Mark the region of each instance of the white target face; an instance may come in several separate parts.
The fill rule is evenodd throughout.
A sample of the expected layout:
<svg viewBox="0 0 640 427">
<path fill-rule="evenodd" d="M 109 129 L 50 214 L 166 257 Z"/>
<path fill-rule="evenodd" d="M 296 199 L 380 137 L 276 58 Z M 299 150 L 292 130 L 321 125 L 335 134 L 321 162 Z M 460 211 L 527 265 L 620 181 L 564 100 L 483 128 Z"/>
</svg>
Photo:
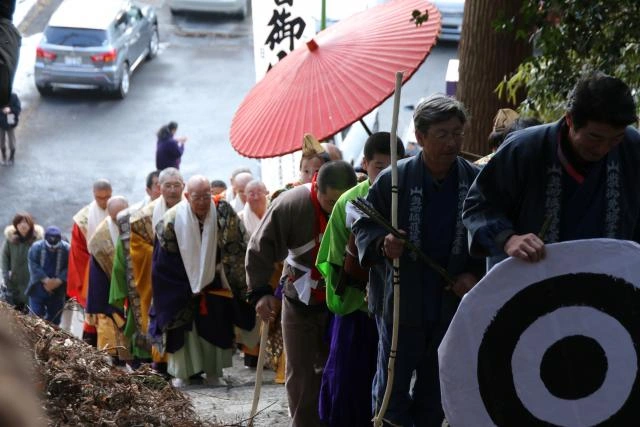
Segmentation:
<svg viewBox="0 0 640 427">
<path fill-rule="evenodd" d="M 517 395 L 527 410 L 537 418 L 556 425 L 575 426 L 596 425 L 606 420 L 620 410 L 631 392 L 638 370 L 638 361 L 633 341 L 628 331 L 617 320 L 594 308 L 573 306 L 559 309 L 536 320 L 522 335 L 512 355 L 512 373 Z M 589 362 L 578 367 L 579 361 L 566 360 L 566 366 L 561 362 L 555 362 L 561 366 L 548 366 L 553 372 L 540 374 L 545 368 L 543 360 L 565 355 L 552 353 L 555 351 L 561 353 L 571 352 L 570 345 L 575 347 L 577 357 L 590 358 Z M 589 381 L 585 380 L 580 386 L 567 383 L 571 376 L 582 376 L 597 377 Z M 561 377 L 556 380 L 565 384 L 550 384 L 553 380 L 544 381 L 544 375 L 555 375 Z M 567 338 L 574 340 L 565 347 L 553 347 Z M 573 396 L 559 397 L 553 394 L 569 393 L 569 387 L 573 387 Z M 580 423 L 576 424 L 574 414 L 581 414 Z M 565 376 L 561 368 L 575 371 Z M 581 372 L 585 367 L 588 372 Z M 555 364 L 551 360 L 547 364 Z M 600 404 L 609 401 L 607 405 Z"/>
<path fill-rule="evenodd" d="M 610 425 L 635 425 L 640 417 L 640 373 L 638 367 L 640 340 L 640 246 L 631 242 L 601 239 L 547 245 L 547 259 L 534 265 L 512 258 L 496 266 L 462 301 L 439 350 L 440 374 L 443 407 L 451 426 L 563 425 L 570 426 Z"/>
</svg>

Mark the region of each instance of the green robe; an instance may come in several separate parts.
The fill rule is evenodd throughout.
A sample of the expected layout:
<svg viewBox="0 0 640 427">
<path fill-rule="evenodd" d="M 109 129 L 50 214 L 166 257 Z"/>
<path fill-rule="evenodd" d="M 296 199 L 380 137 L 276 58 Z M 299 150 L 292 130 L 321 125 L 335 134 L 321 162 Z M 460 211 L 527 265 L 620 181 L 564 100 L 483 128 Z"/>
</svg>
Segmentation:
<svg viewBox="0 0 640 427">
<path fill-rule="evenodd" d="M 316 263 L 317 268 L 324 277 L 326 284 L 326 300 L 329 310 L 338 315 L 345 315 L 358 310 L 367 311 L 367 305 L 364 292 L 351 286 L 347 286 L 343 295 L 339 296 L 335 294 L 335 288 L 338 282 L 341 267 L 344 263 L 345 251 L 350 232 L 346 225 L 346 203 L 358 197 L 366 197 L 371 183 L 367 179 L 341 195 L 333 209 L 318 252 Z"/>
<path fill-rule="evenodd" d="M 127 270 L 124 249 L 122 241 L 119 238 L 116 247 L 111 278 L 109 300 L 109 304 L 124 311 L 124 303 L 128 295 Z M 129 340 L 131 344 L 131 353 L 136 357 L 143 359 L 147 359 L 151 358 L 151 354 L 147 351 L 141 348 L 135 344 L 134 334 L 136 333 L 135 319 L 133 317 L 133 310 L 130 309 L 126 311 L 126 323 L 123 333 Z"/>
</svg>

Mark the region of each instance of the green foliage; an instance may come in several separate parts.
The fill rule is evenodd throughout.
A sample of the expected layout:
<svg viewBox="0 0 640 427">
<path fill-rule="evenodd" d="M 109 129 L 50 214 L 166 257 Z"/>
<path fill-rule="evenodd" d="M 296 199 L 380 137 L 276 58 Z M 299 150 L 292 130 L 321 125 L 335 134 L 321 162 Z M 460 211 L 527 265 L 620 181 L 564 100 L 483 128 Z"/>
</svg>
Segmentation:
<svg viewBox="0 0 640 427">
<path fill-rule="evenodd" d="M 504 79 L 496 89 L 496 94 L 505 99 L 513 99 L 518 89 L 526 89 L 527 97 L 519 109 L 523 115 L 534 115 L 544 120 L 555 120 L 562 114 L 567 96 L 581 74 L 597 70 L 619 77 L 633 89 L 636 102 L 640 101 L 640 26 L 637 22 L 639 0 L 544 0 L 523 0 L 518 18 L 501 15 L 493 22 L 495 30 L 511 32 L 517 38 L 527 38 L 534 45 L 534 55 L 524 61 L 514 73 Z"/>
</svg>

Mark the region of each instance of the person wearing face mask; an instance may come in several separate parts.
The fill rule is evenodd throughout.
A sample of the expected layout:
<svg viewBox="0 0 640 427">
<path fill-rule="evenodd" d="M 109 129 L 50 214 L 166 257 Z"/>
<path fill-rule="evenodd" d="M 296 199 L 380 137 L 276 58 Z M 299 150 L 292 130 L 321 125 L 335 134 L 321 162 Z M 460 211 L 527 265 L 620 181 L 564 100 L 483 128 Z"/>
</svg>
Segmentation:
<svg viewBox="0 0 640 427">
<path fill-rule="evenodd" d="M 55 226 L 49 226 L 45 231 L 44 239 L 36 241 L 29 250 L 28 255 L 30 278 L 29 285 L 25 293 L 28 298 L 29 309 L 35 314 L 56 325 L 60 324 L 62 311 L 65 301 L 67 278 L 67 269 L 70 246 L 67 242 L 63 241 L 60 229 Z"/>
<path fill-rule="evenodd" d="M 35 224 L 30 214 L 24 212 L 15 214 L 11 225 L 7 226 L 4 232 L 6 238 L 1 250 L 2 258 L 2 268 L 4 283 L 4 300 L 20 311 L 25 311 L 27 304 L 27 299 L 24 293 L 29 283 L 28 258 L 28 253 L 29 249 L 34 242 L 43 238 L 44 234 L 43 228 L 39 225 Z"/>
</svg>

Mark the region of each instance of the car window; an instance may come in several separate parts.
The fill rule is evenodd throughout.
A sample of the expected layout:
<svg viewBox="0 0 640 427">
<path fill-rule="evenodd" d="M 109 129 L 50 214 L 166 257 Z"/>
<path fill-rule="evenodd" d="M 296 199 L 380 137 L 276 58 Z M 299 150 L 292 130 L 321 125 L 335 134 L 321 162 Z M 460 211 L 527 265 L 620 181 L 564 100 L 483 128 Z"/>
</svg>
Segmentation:
<svg viewBox="0 0 640 427">
<path fill-rule="evenodd" d="M 131 24 L 135 24 L 134 23 L 139 21 L 142 19 L 142 15 L 141 11 L 138 7 L 134 6 L 131 6 L 127 13 L 129 17 L 130 21 Z"/>
<path fill-rule="evenodd" d="M 128 14 L 123 11 L 116 18 L 115 23 L 115 27 L 120 33 L 125 31 L 129 23 L 130 18 Z"/>
<path fill-rule="evenodd" d="M 91 47 L 102 46 L 106 44 L 108 39 L 106 31 L 102 30 L 77 28 L 55 27 L 47 27 L 44 32 L 44 38 L 46 43 L 73 47 Z"/>
</svg>

